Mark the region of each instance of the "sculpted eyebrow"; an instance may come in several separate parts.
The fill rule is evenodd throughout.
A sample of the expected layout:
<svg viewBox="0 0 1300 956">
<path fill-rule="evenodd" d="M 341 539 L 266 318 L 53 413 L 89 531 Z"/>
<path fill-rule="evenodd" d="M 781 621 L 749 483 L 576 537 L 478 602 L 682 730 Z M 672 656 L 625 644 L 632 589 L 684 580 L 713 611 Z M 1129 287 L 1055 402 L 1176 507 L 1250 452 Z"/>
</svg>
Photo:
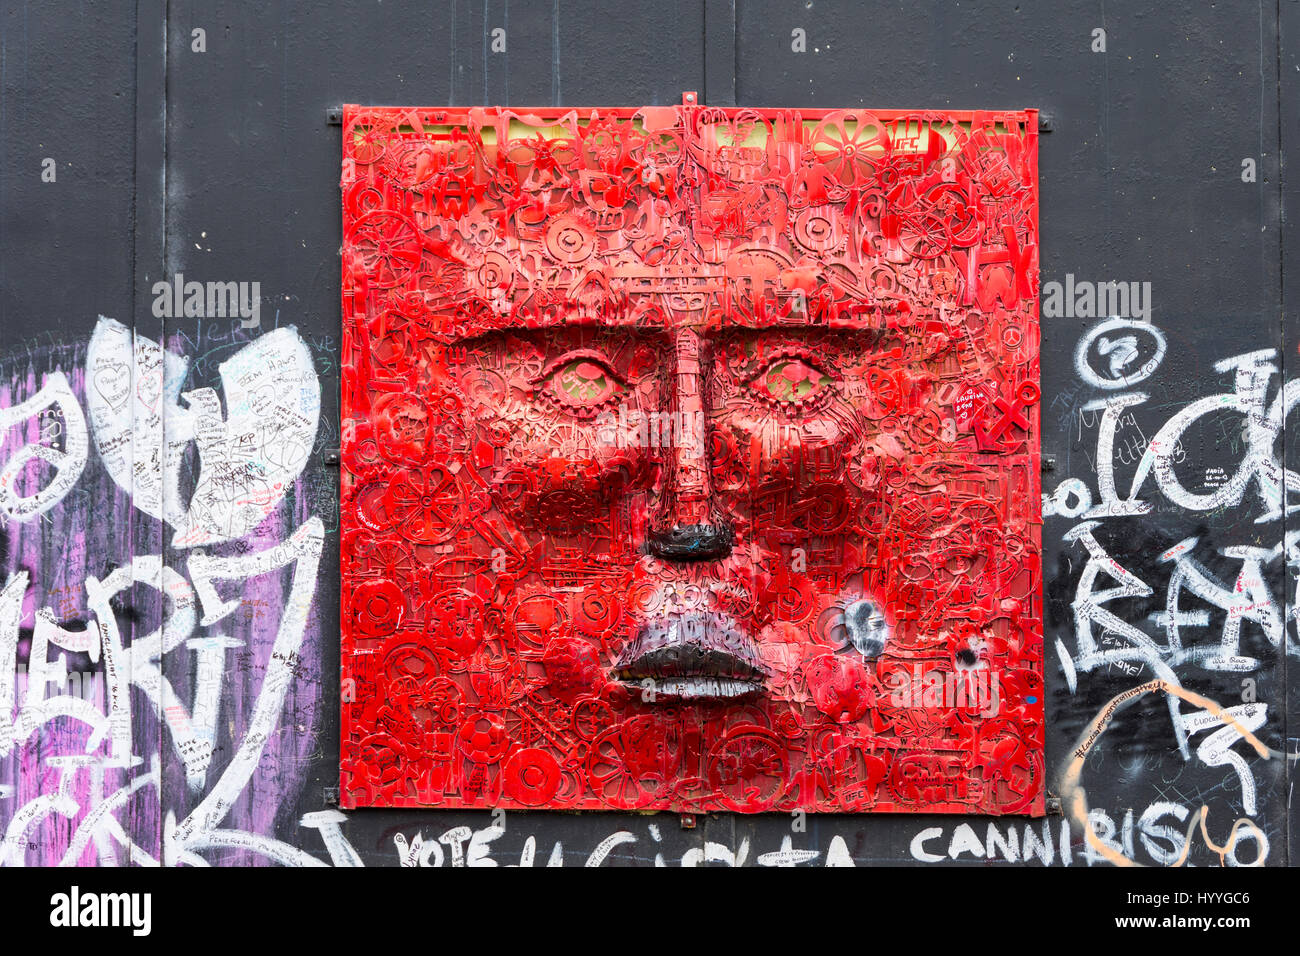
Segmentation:
<svg viewBox="0 0 1300 956">
<path fill-rule="evenodd" d="M 718 272 L 703 272 L 685 267 L 623 267 L 613 273 L 619 284 L 612 288 L 608 277 L 586 279 L 563 287 L 541 285 L 516 290 L 508 312 L 503 312 L 501 304 L 471 289 L 428 306 L 434 314 L 433 338 L 447 344 L 460 343 L 494 331 L 517 331 L 572 326 L 621 327 L 663 329 L 672 325 L 674 314 L 686 314 L 703 309 L 711 315 L 702 324 L 711 334 L 726 328 L 762 329 L 773 328 L 847 330 L 878 330 L 883 327 L 882 305 L 864 300 L 837 303 L 831 314 L 813 314 L 795 293 L 768 287 L 755 294 L 741 282 L 736 302 L 737 285 Z M 770 277 L 760 277 L 760 284 L 770 285 Z"/>
<path fill-rule="evenodd" d="M 505 316 L 495 319 L 462 322 L 442 333 L 434 333 L 436 339 L 447 344 L 464 344 L 473 340 L 496 334 L 523 334 L 557 329 L 616 330 L 655 332 L 663 330 L 664 325 L 653 325 L 622 317 L 605 317 L 589 314 L 570 314 L 558 316 L 526 317 Z"/>
</svg>

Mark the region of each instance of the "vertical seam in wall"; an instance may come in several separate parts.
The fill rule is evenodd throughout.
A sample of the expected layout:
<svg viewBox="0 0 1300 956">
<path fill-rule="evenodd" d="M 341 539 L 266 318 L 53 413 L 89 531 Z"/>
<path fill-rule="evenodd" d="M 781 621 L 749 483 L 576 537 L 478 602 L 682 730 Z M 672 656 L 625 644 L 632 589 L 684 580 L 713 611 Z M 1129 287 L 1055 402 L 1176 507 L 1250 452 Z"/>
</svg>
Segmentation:
<svg viewBox="0 0 1300 956">
<path fill-rule="evenodd" d="M 554 0 L 552 19 L 552 50 L 551 105 L 557 107 L 561 106 L 560 31 L 559 23 L 560 13 L 559 0 Z"/>
<path fill-rule="evenodd" d="M 739 108 L 742 104 L 738 83 L 739 73 L 739 43 L 738 20 L 738 7 L 741 0 L 734 0 L 732 7 L 732 54 L 731 58 L 732 68 L 732 91 L 735 103 Z"/>
<path fill-rule="evenodd" d="M 709 75 L 709 58 L 708 4 L 709 0 L 701 0 L 701 46 L 700 50 L 701 62 L 700 87 L 698 101 L 706 105 L 710 104 Z"/>
<path fill-rule="evenodd" d="M 135 70 L 134 75 L 135 93 L 133 105 L 133 130 L 135 137 L 132 161 L 133 165 L 133 191 L 131 203 L 131 220 L 132 230 L 130 315 L 126 317 L 130 333 L 131 360 L 128 375 L 131 390 L 128 396 L 135 396 L 135 345 L 139 308 L 140 221 L 139 204 L 141 188 L 141 78 L 142 62 L 147 55 L 142 50 L 142 43 L 148 42 L 147 36 L 142 39 L 141 22 L 143 3 L 137 3 L 135 23 Z M 124 557 L 129 564 L 133 562 L 137 529 L 134 510 L 128 501 L 125 538 L 127 553 Z M 133 502 L 135 490 L 135 430 L 133 426 L 129 432 L 131 475 L 130 495 Z M 162 848 L 161 817 L 160 811 L 157 817 L 158 831 L 150 847 Z M 132 614 L 129 624 L 134 645 L 136 636 L 137 617 Z M 112 691 L 105 671 L 105 707 Z M 130 825 L 127 834 L 131 841 L 135 842 L 137 826 Z M 137 586 L 132 575 L 131 583 L 132 603 L 136 604 L 135 592 Z M 161 786 L 159 786 L 159 806 L 161 809 Z M 133 408 L 128 398 L 128 408 Z"/>
<path fill-rule="evenodd" d="M 450 47 L 449 56 L 450 69 L 449 82 L 448 105 L 453 107 L 458 105 L 456 96 L 457 84 L 457 54 L 458 48 L 456 32 L 456 2 L 452 0 L 450 7 L 450 23 L 447 32 Z M 437 25 L 437 20 L 435 15 L 435 28 Z"/>
<path fill-rule="evenodd" d="M 159 269 L 165 271 L 166 243 L 166 137 L 167 71 L 169 0 L 138 0 L 135 8 L 134 141 L 130 222 L 132 227 L 130 315 L 124 323 L 130 330 L 131 361 L 128 376 L 134 396 L 136 375 L 135 348 L 143 306 L 141 266 L 149 267 L 157 256 Z M 132 569 L 138 545 L 147 543 L 147 553 L 154 553 L 153 534 L 157 533 L 157 551 L 164 566 L 167 558 L 163 546 L 163 521 L 141 521 L 134 508 L 135 492 L 134 466 L 136 461 L 135 428 L 131 429 L 130 445 L 131 477 L 125 520 L 126 568 Z M 142 773 L 158 772 L 158 799 L 153 840 L 146 853 L 156 849 L 161 859 L 164 842 L 163 791 L 163 728 L 161 718 L 157 725 L 156 766 L 142 768 Z M 160 608 L 158 626 L 163 627 L 166 608 L 160 570 L 157 583 L 135 581 L 133 570 L 129 588 L 133 607 L 142 607 L 142 583 L 155 593 L 148 596 Z M 157 154 L 150 160 L 150 110 L 163 110 L 157 135 L 161 138 Z M 145 102 L 145 97 L 156 87 L 151 80 L 153 68 L 162 65 L 161 102 Z M 141 202 L 151 188 L 160 190 L 157 205 L 149 204 L 149 214 L 142 223 Z M 138 614 L 130 619 L 129 628 L 133 645 L 142 627 Z M 142 821 L 136 816 L 128 834 L 134 844 Z M 162 457 L 166 439 L 166 414 L 162 415 L 162 447 L 157 451 Z M 158 331 L 160 348 L 166 351 L 165 324 Z M 154 10 L 161 10 L 161 24 L 150 17 Z M 132 714 L 132 740 L 136 739 L 136 725 Z M 138 536 L 148 533 L 149 542 L 138 541 Z M 161 25 L 161 38 L 154 30 Z M 159 664 L 160 673 L 165 662 L 161 658 Z"/>
<path fill-rule="evenodd" d="M 1283 480 L 1282 485 L 1282 565 L 1283 631 L 1278 653 L 1280 688 L 1279 699 L 1282 711 L 1283 789 L 1282 797 L 1283 865 L 1291 866 L 1291 827 L 1290 794 L 1292 785 L 1291 730 L 1288 655 L 1289 634 L 1292 626 L 1293 603 L 1287 585 L 1287 564 L 1286 544 L 1289 527 L 1285 474 L 1290 462 L 1288 435 L 1284 413 L 1281 428 Z M 1277 163 L 1277 192 L 1278 316 L 1278 339 L 1280 347 L 1280 389 L 1284 389 L 1288 380 L 1287 367 L 1288 350 L 1286 341 L 1285 276 L 1285 170 L 1283 112 L 1283 91 L 1282 0 L 1275 0 L 1275 88 Z"/>
<path fill-rule="evenodd" d="M 140 74 L 142 68 L 141 3 L 135 5 L 135 56 L 133 78 L 134 88 L 132 121 L 134 137 L 132 163 L 131 231 L 132 239 L 131 258 L 130 314 L 124 324 L 130 329 L 131 359 L 128 375 L 131 397 L 135 392 L 135 378 L 134 344 L 137 320 L 139 291 L 138 272 L 140 256 L 140 239 L 139 230 L 141 89 Z M 128 506 L 125 520 L 127 559 L 131 560 L 136 532 L 134 509 Z M 131 495 L 134 499 L 135 430 L 133 426 L 128 432 L 129 438 L 131 470 Z M 105 708 L 109 706 L 110 686 L 106 667 L 104 680 Z M 134 843 L 136 828 L 134 819 L 128 825 L 127 836 Z M 129 623 L 134 645 L 136 622 L 134 614 Z M 162 849 L 161 823 L 154 845 Z M 132 578 L 131 587 L 133 605 L 136 585 Z M 161 787 L 159 787 L 159 806 L 161 806 Z M 133 408 L 128 397 L 128 408 Z M 87 618 L 90 610 L 87 606 Z"/>
<path fill-rule="evenodd" d="M 167 178 L 168 167 L 167 144 L 168 131 L 167 112 L 170 74 L 169 61 L 170 0 L 162 0 L 161 59 L 162 76 L 161 101 L 156 107 L 161 110 L 159 173 L 160 202 L 158 223 L 161 230 L 159 247 L 161 263 L 160 277 L 167 272 L 168 243 Z M 166 542 L 166 485 L 165 476 L 168 420 L 165 401 L 161 403 L 160 428 L 160 446 L 157 450 L 159 461 L 164 473 L 160 491 L 161 515 L 156 522 L 160 558 L 159 589 L 159 620 L 160 636 L 165 630 L 167 603 L 162 591 L 164 575 L 168 565 Z M 157 845 L 161 863 L 166 840 L 164 806 L 164 724 L 161 713 L 157 722 L 157 739 L 154 752 L 158 754 L 158 802 L 157 821 L 159 829 Z M 165 386 L 167 338 L 166 317 L 159 317 L 159 331 L 161 370 Z M 165 686 L 166 655 L 160 654 L 158 665 L 161 686 Z"/>
<path fill-rule="evenodd" d="M 161 111 L 159 187 L 160 191 L 159 225 L 161 230 L 159 247 L 161 264 L 160 277 L 167 272 L 168 246 L 168 114 L 170 71 L 169 54 L 170 0 L 163 0 L 161 41 L 162 95 L 158 107 Z M 161 401 L 160 446 L 157 451 L 163 472 L 160 490 L 161 515 L 157 520 L 157 527 L 160 562 L 160 578 L 167 567 L 166 532 L 166 483 L 165 476 L 168 422 L 166 401 Z M 158 804 L 157 819 L 159 830 L 157 846 L 161 863 L 167 838 L 164 795 L 163 757 L 164 731 L 161 713 L 157 725 L 158 738 L 155 751 L 158 755 Z M 165 393 L 167 340 L 166 317 L 159 318 L 159 339 L 161 367 Z M 160 638 L 165 632 L 167 607 L 166 598 L 162 597 L 160 603 Z M 165 687 L 166 655 L 160 653 L 159 664 L 160 687 Z M 164 581 L 158 581 L 161 590 Z"/>
</svg>

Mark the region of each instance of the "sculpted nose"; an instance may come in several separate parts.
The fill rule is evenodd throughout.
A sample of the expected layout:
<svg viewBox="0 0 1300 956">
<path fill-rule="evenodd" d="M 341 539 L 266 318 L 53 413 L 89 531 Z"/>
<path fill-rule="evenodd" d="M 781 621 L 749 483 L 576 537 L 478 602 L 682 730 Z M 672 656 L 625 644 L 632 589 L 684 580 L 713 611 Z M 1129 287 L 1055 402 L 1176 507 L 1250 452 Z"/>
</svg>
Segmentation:
<svg viewBox="0 0 1300 956">
<path fill-rule="evenodd" d="M 676 562 L 719 560 L 730 554 L 735 542 L 734 529 L 716 510 L 712 485 L 708 432 L 708 416 L 700 334 L 693 328 L 674 329 L 674 366 L 670 376 L 669 402 L 672 421 L 672 439 L 668 444 L 662 486 L 646 532 L 646 550 L 655 557 Z"/>
</svg>

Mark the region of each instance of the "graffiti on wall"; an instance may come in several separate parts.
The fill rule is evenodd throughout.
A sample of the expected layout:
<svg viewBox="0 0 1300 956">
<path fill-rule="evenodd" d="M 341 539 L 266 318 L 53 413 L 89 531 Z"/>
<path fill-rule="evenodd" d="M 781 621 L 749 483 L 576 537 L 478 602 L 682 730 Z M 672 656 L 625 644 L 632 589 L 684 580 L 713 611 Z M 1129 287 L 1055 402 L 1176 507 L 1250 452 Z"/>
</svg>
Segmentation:
<svg viewBox="0 0 1300 956">
<path fill-rule="evenodd" d="M 688 93 L 682 107 L 544 111 L 345 108 L 343 170 L 342 802 L 344 806 L 1042 813 L 1044 788 L 1039 517 L 1036 114 L 705 110 Z"/>
<path fill-rule="evenodd" d="M 1151 321 L 1114 317 L 1090 324 L 1076 342 L 1074 357 L 1076 381 L 1044 410 L 1069 436 L 1069 459 L 1060 462 L 1068 475 L 1044 492 L 1043 515 L 1063 544 L 1054 604 L 1063 608 L 1054 647 L 1065 693 L 1062 710 L 1086 718 L 1060 767 L 1064 810 L 1088 835 L 1088 851 L 1120 864 L 1136 860 L 1131 809 L 1122 826 L 1109 812 L 1086 805 L 1088 784 L 1118 773 L 1140 798 L 1143 786 L 1159 790 L 1148 811 L 1179 832 L 1172 857 L 1164 844 L 1150 855 L 1163 864 L 1181 861 L 1194 840 L 1230 862 L 1263 863 L 1271 850 L 1270 830 L 1256 822 L 1285 770 L 1282 687 L 1276 677 L 1280 657 L 1297 654 L 1295 607 L 1286 600 L 1296 585 L 1300 534 L 1286 529 L 1284 518 L 1296 510 L 1300 476 L 1285 467 L 1282 438 L 1300 386 L 1283 378 L 1276 349 L 1245 350 L 1197 368 L 1190 396 L 1185 376 L 1170 372 L 1167 334 Z"/>
<path fill-rule="evenodd" d="M 202 335 L 198 374 L 191 368 L 183 335 L 170 348 L 102 316 L 85 346 L 43 347 L 6 355 L 0 390 L 0 574 L 0 865 L 249 862 L 316 863 L 317 856 L 270 836 L 307 774 L 321 681 L 314 599 L 326 528 L 302 493 L 301 477 L 317 439 L 322 392 L 308 347 L 291 326 L 252 339 L 214 327 Z M 355 856 L 337 832 L 342 815 L 327 809 L 299 821 L 320 831 L 330 859 L 353 863 Z M 219 387 L 186 387 L 192 380 L 211 381 Z"/>
</svg>

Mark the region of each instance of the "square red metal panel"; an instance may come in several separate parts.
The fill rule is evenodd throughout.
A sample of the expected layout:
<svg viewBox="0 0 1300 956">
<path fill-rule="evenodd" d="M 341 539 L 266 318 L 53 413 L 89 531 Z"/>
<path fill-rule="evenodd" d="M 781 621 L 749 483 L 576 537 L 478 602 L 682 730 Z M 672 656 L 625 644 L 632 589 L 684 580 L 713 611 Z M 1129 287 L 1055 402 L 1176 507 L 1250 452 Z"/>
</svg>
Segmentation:
<svg viewBox="0 0 1300 956">
<path fill-rule="evenodd" d="M 684 105 L 621 109 L 345 108 L 343 124 L 342 789 L 342 805 L 628 810 L 1039 813 L 1044 812 L 1036 113 L 717 109 Z"/>
</svg>

